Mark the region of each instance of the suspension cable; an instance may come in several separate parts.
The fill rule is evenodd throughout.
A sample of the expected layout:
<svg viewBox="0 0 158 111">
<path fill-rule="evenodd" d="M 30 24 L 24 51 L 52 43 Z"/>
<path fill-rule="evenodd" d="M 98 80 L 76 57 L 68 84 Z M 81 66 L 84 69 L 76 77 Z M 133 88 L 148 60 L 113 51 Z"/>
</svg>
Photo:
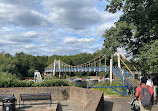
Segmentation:
<svg viewBox="0 0 158 111">
<path fill-rule="evenodd" d="M 130 72 L 133 76 L 134 78 L 134 74 L 130 69 L 124 62 L 121 58 L 120 59 L 122 62 Z"/>
</svg>

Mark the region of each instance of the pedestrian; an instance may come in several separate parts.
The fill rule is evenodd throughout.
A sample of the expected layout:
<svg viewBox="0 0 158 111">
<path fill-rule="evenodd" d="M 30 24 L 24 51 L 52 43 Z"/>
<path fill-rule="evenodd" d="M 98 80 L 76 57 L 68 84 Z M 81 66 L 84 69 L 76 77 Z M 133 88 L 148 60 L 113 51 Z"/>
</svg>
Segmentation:
<svg viewBox="0 0 158 111">
<path fill-rule="evenodd" d="M 154 90 L 154 85 L 152 79 L 151 80 L 150 76 L 147 76 L 147 80 L 146 85 L 151 86 Z"/>
<path fill-rule="evenodd" d="M 155 104 L 157 104 L 157 99 L 158 101 L 157 95 L 157 91 L 158 79 L 157 77 L 155 77 L 153 78 L 154 90 L 154 94 Z"/>
<path fill-rule="evenodd" d="M 141 80 L 141 84 L 143 85 L 141 85 L 136 88 L 136 92 L 135 96 L 138 97 L 139 97 L 139 101 L 140 111 L 151 111 L 151 110 L 153 103 L 153 94 L 154 92 L 151 86 L 146 85 L 147 79 L 146 77 L 142 77 Z"/>
</svg>

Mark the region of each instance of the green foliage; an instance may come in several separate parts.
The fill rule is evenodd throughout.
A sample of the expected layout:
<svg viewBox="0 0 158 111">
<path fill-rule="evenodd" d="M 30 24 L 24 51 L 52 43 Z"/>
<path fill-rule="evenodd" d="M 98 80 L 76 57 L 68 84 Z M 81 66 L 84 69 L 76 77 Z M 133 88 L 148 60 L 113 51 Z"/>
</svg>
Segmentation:
<svg viewBox="0 0 158 111">
<path fill-rule="evenodd" d="M 57 86 L 72 86 L 73 84 L 65 80 L 59 80 L 49 79 L 51 80 L 46 80 L 42 82 L 37 83 L 36 82 L 35 87 L 44 87 Z"/>
<path fill-rule="evenodd" d="M 73 84 L 67 81 L 61 80 L 48 80 L 37 83 L 35 83 L 32 81 L 26 81 L 22 80 L 24 81 L 18 80 L 4 80 L 0 81 L 0 88 L 13 87 L 44 87 L 59 86 L 72 86 Z"/>
<path fill-rule="evenodd" d="M 48 62 L 46 63 L 51 64 L 52 63 L 53 65 L 53 62 L 55 59 L 58 60 L 60 59 L 61 61 L 70 65 L 77 65 L 82 64 L 89 61 L 93 59 L 96 54 L 92 55 L 94 54 L 80 53 L 82 54 L 79 54 L 71 56 L 60 56 L 54 55 L 48 58 Z"/>
<path fill-rule="evenodd" d="M 20 73 L 17 73 L 18 69 L 16 66 L 17 61 L 13 59 L 13 58 L 10 54 L 6 54 L 3 52 L 1 53 L 0 54 L 0 72 L 8 72 L 13 74 L 17 74 L 17 75 Z"/>
<path fill-rule="evenodd" d="M 29 76 L 33 76 L 35 70 L 39 70 L 42 74 L 44 71 L 44 69 L 47 65 L 48 57 L 46 56 L 35 56 L 23 53 L 23 52 L 19 53 L 16 53 L 15 57 L 14 58 L 17 62 L 16 66 L 18 69 L 18 73 L 19 71 L 20 75 L 21 73 L 23 78 Z"/>
<path fill-rule="evenodd" d="M 157 0 L 110 0 L 110 2 L 108 6 L 107 4 L 106 10 L 112 13 L 114 13 L 120 10 L 122 10 L 123 14 L 120 18 L 115 24 L 115 26 L 106 31 L 104 36 L 105 38 L 105 42 L 104 44 L 105 48 L 105 52 L 109 53 L 109 55 L 113 54 L 116 50 L 119 47 L 123 47 L 128 53 L 131 56 L 137 60 L 137 65 L 141 67 L 138 68 L 143 72 L 157 72 L 158 68 L 156 68 L 158 64 L 158 59 L 157 54 L 158 52 L 156 47 L 158 43 L 157 44 L 158 28 L 158 18 L 157 20 L 158 14 L 158 4 Z"/>
<path fill-rule="evenodd" d="M 0 72 L 0 81 L 5 80 L 18 80 L 17 76 L 15 75 L 9 74 L 11 73 L 4 72 Z"/>
<path fill-rule="evenodd" d="M 121 9 L 123 5 L 123 3 L 121 3 L 125 0 L 111 0 L 110 3 L 110 5 L 107 5 L 105 10 L 110 11 L 108 12 L 114 13 L 120 10 L 121 10 Z M 108 1 L 110 0 L 106 0 Z"/>
<path fill-rule="evenodd" d="M 149 69 L 147 70 L 154 72 L 152 73 L 157 73 L 158 71 L 158 40 L 156 40 L 151 46 L 151 50 L 148 50 L 146 53 L 145 51 L 143 55 L 142 53 L 142 56 L 145 55 L 146 59 L 146 63 L 149 65 Z M 143 58 L 144 58 L 144 57 L 140 57 Z"/>
<path fill-rule="evenodd" d="M 71 86 L 74 84 L 69 82 L 70 81 L 61 80 L 57 80 L 52 78 L 38 83 L 33 82 L 35 81 L 30 81 L 20 80 L 15 76 L 17 75 L 8 74 L 10 73 L 0 72 L 0 88 L 13 87 L 44 87 L 59 86 Z"/>
<path fill-rule="evenodd" d="M 35 56 L 23 53 L 24 52 L 16 53 L 14 57 L 11 56 L 11 55 L 4 52 L 1 52 L 0 57 L 0 71 L 7 72 L 12 74 L 16 74 L 19 78 L 24 79 L 27 77 L 32 77 L 34 75 L 34 71 L 38 69 L 41 74 L 44 72 L 44 68 L 51 64 L 55 59 L 59 60 L 59 59 L 64 62 L 71 65 L 77 65 L 82 64 L 89 61 L 93 59 L 100 54 L 101 54 L 101 51 L 99 50 L 93 54 L 89 54 L 83 53 L 71 56 L 63 56 L 53 55 L 49 57 L 47 56 Z M 75 76 L 75 74 L 73 73 L 66 73 L 70 76 Z M 84 75 L 86 74 L 83 74 L 80 76 Z"/>
</svg>

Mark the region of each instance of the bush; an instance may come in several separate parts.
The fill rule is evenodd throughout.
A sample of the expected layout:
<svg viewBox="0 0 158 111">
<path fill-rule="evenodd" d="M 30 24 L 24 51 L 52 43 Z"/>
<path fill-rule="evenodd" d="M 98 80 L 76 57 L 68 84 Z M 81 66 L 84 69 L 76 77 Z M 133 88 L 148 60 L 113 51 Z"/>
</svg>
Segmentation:
<svg viewBox="0 0 158 111">
<path fill-rule="evenodd" d="M 64 80 L 56 80 L 52 79 L 50 80 L 46 80 L 35 84 L 36 87 L 44 87 L 57 86 L 72 86 L 73 84 L 68 81 Z"/>
<path fill-rule="evenodd" d="M 14 75 L 7 73 L 2 73 L 1 71 L 0 76 L 0 88 L 13 87 L 44 87 L 59 86 L 71 86 L 74 84 L 69 82 L 69 81 L 57 79 L 58 80 L 51 78 L 46 80 L 38 83 L 36 83 L 33 81 L 28 81 L 16 79 L 18 78 Z"/>
<path fill-rule="evenodd" d="M 73 86 L 73 84 L 67 81 L 61 80 L 52 80 L 54 81 L 50 80 L 48 82 L 48 80 L 37 83 L 35 83 L 32 81 L 24 81 L 16 80 L 14 81 L 0 81 L 0 88 L 13 87 L 44 87 L 59 86 Z"/>
<path fill-rule="evenodd" d="M 9 73 L 5 72 L 0 72 L 0 81 L 3 80 L 18 80 L 17 76 L 15 75 L 13 75 Z"/>
<path fill-rule="evenodd" d="M 13 75 L 9 73 L 4 72 L 0 72 L 0 88 L 13 87 L 44 87 L 59 86 L 72 86 L 73 84 L 68 81 L 64 80 L 59 80 L 59 79 L 57 80 L 53 78 L 45 79 L 47 80 L 37 83 L 33 82 L 35 81 L 30 81 L 20 80 L 15 76 L 17 75 Z"/>
</svg>

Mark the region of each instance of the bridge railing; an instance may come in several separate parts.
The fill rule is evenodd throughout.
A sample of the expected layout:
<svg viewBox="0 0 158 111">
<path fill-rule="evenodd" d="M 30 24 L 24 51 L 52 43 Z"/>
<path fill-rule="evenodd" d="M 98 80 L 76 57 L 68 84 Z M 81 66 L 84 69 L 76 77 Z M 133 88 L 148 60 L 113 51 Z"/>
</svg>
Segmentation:
<svg viewBox="0 0 158 111">
<path fill-rule="evenodd" d="M 128 86 L 107 86 L 95 87 L 89 87 L 87 84 L 87 89 L 92 88 L 110 88 L 119 93 L 122 95 L 126 96 L 127 94 L 127 90 Z M 119 90 L 115 89 L 116 88 L 124 88 L 124 92 L 120 92 Z"/>
<path fill-rule="evenodd" d="M 108 67 L 103 66 L 101 67 L 83 67 L 69 68 L 59 69 L 55 69 L 55 72 L 109 72 L 110 70 L 110 68 Z M 53 72 L 53 69 L 46 69 L 45 72 Z"/>
<path fill-rule="evenodd" d="M 113 66 L 113 71 L 116 76 L 123 82 L 125 86 L 127 86 L 128 91 L 132 94 L 130 95 L 133 95 L 134 96 L 136 88 L 136 86 L 132 84 L 132 82 L 125 77 L 124 76 L 122 73 L 121 69 L 117 68 L 119 69 L 115 69 Z M 129 74 L 128 78 L 130 76 Z"/>
</svg>

